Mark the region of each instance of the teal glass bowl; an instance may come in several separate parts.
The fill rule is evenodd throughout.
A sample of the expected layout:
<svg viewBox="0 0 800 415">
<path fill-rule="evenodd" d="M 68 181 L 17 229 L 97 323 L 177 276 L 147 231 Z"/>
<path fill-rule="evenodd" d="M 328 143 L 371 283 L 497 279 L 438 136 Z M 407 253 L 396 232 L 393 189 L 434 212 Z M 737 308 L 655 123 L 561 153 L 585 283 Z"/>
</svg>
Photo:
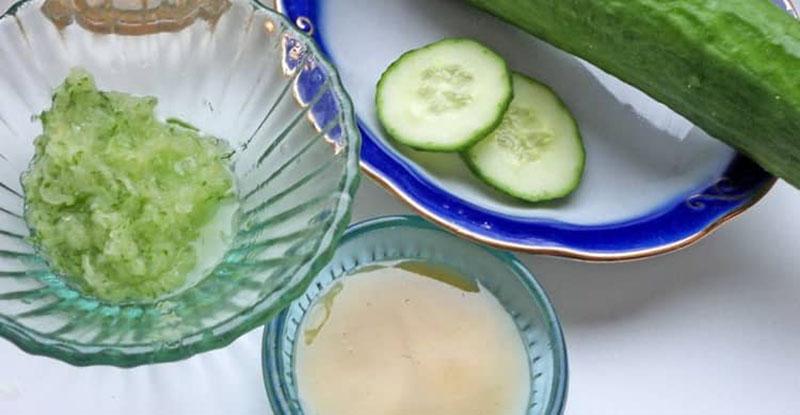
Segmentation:
<svg viewBox="0 0 800 415">
<path fill-rule="evenodd" d="M 28 352 L 53 357 L 75 365 L 107 364 L 125 367 L 176 360 L 226 345 L 246 332 L 260 326 L 304 291 L 309 281 L 327 263 L 349 220 L 350 206 L 358 181 L 359 136 L 350 102 L 333 67 L 322 56 L 310 38 L 277 13 L 252 0 L 188 0 L 177 2 L 126 2 L 117 9 L 117 1 L 27 0 L 15 4 L 0 19 L 0 213 L 0 335 Z M 208 265 L 194 283 L 177 292 L 150 302 L 119 304 L 103 302 L 66 283 L 28 241 L 29 230 L 24 219 L 24 193 L 19 180 L 34 155 L 34 140 L 41 132 L 41 123 L 34 116 L 50 106 L 51 94 L 73 67 L 82 67 L 93 75 L 100 89 L 157 97 L 157 116 L 178 118 L 228 142 L 234 152 L 232 159 L 240 206 L 230 246 L 219 248 L 219 259 Z"/>
<path fill-rule="evenodd" d="M 496 297 L 512 317 L 522 339 L 529 360 L 531 385 L 527 415 L 554 415 L 563 413 L 568 383 L 566 349 L 558 318 L 545 292 L 525 266 L 511 254 L 480 246 L 452 235 L 417 217 L 399 216 L 380 218 L 354 225 L 346 232 L 330 263 L 318 273 L 305 293 L 293 302 L 265 327 L 263 340 L 262 369 L 267 392 L 274 415 L 303 415 L 303 411 L 295 377 L 295 346 L 305 314 L 315 300 L 335 281 L 370 265 L 407 260 L 420 261 L 449 268 L 468 278 L 476 280 Z"/>
</svg>

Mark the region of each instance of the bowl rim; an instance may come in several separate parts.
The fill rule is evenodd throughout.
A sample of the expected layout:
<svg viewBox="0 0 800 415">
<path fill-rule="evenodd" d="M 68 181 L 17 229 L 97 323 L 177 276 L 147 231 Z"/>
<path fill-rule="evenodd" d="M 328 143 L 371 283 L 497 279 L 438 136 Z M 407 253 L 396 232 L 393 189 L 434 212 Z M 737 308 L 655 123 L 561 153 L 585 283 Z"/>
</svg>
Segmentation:
<svg viewBox="0 0 800 415">
<path fill-rule="evenodd" d="M 558 415 L 564 412 L 568 392 L 569 368 L 567 348 L 560 319 L 547 292 L 534 276 L 533 272 L 520 261 L 514 254 L 476 243 L 459 237 L 415 215 L 392 215 L 370 218 L 352 225 L 348 228 L 340 242 L 343 245 L 373 231 L 387 228 L 406 227 L 421 230 L 440 232 L 450 237 L 453 243 L 471 244 L 492 255 L 517 276 L 522 284 L 535 296 L 545 312 L 544 318 L 548 324 L 547 336 L 551 343 L 554 359 L 554 375 L 553 390 L 548 399 L 549 415 Z M 280 374 L 272 376 L 276 369 L 274 363 L 275 357 L 273 342 L 277 337 L 271 337 L 270 333 L 281 333 L 287 318 L 287 311 L 285 309 L 264 326 L 262 337 L 261 359 L 262 379 L 272 411 L 276 415 L 305 415 L 300 412 L 286 413 L 277 402 L 277 396 L 285 400 L 283 390 L 285 377 Z"/>
<path fill-rule="evenodd" d="M 354 107 L 350 96 L 344 87 L 337 69 L 309 35 L 298 28 L 282 14 L 257 0 L 228 0 L 250 6 L 256 11 L 264 12 L 273 20 L 281 23 L 294 38 L 303 42 L 309 53 L 330 77 L 329 84 L 330 90 L 337 98 L 341 107 L 341 127 L 347 139 L 344 173 L 334 194 L 338 195 L 331 224 L 320 237 L 315 250 L 305 265 L 296 274 L 306 271 L 299 283 L 283 293 L 272 305 L 256 311 L 269 296 L 264 297 L 241 312 L 205 329 L 223 327 L 236 319 L 242 320 L 214 336 L 204 337 L 194 342 L 173 347 L 160 347 L 156 344 L 120 346 L 89 345 L 67 340 L 54 339 L 45 334 L 28 328 L 5 315 L 0 315 L 0 337 L 5 338 L 28 354 L 54 358 L 75 366 L 105 365 L 127 368 L 148 364 L 170 362 L 185 359 L 197 354 L 225 347 L 246 333 L 262 325 L 292 299 L 302 294 L 317 271 L 330 261 L 350 221 L 353 200 L 361 179 L 359 166 L 361 142 L 361 135 L 356 123 Z M 0 14 L 0 23 L 13 18 L 20 9 L 45 0 L 17 0 Z M 198 334 L 183 335 L 182 340 Z"/>
</svg>

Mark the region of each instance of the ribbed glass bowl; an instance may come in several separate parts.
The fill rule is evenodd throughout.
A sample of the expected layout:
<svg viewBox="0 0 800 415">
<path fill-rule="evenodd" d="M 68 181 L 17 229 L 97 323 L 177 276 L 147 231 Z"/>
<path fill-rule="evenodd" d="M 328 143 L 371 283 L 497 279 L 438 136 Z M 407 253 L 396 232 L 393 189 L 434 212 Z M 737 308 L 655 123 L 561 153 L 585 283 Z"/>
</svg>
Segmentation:
<svg viewBox="0 0 800 415">
<path fill-rule="evenodd" d="M 530 272 L 511 254 L 477 245 L 454 236 L 417 217 L 400 216 L 379 218 L 352 226 L 346 233 L 331 262 L 318 273 L 305 293 L 293 302 L 265 327 L 262 355 L 263 377 L 274 415 L 304 415 L 295 375 L 297 339 L 302 337 L 300 327 L 307 312 L 314 301 L 339 279 L 372 265 L 409 260 L 446 267 L 478 282 L 496 297 L 513 319 L 523 343 L 529 363 L 531 384 L 526 415 L 557 415 L 563 412 L 567 389 L 567 360 L 566 349 L 558 318 L 546 294 Z"/>
<path fill-rule="evenodd" d="M 351 104 L 332 66 L 325 61 L 310 39 L 276 12 L 248 0 L 194 0 L 115 3 L 79 0 L 31 0 L 19 2 L 0 18 L 0 256 L 0 334 L 28 352 L 49 356 L 77 365 L 106 364 L 126 367 L 180 359 L 225 345 L 263 323 L 305 290 L 309 279 L 325 265 L 349 220 L 350 205 L 358 180 L 359 135 L 354 122 Z M 29 231 L 24 219 L 24 197 L 19 177 L 28 167 L 34 153 L 33 141 L 41 132 L 41 124 L 34 116 L 50 106 L 51 94 L 73 67 L 82 67 L 94 76 L 99 88 L 157 97 L 159 116 L 179 118 L 199 128 L 202 132 L 227 140 L 236 153 L 233 157 L 240 209 L 232 244 L 216 266 L 194 285 L 154 302 L 122 304 L 105 303 L 72 287 L 52 271 L 28 241 Z"/>
</svg>

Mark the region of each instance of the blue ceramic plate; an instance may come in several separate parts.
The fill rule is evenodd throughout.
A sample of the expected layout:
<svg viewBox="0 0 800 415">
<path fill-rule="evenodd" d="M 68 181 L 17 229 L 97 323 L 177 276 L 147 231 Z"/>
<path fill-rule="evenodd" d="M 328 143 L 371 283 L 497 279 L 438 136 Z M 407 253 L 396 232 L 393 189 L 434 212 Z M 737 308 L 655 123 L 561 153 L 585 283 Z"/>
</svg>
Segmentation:
<svg viewBox="0 0 800 415">
<path fill-rule="evenodd" d="M 696 241 L 757 202 L 776 180 L 761 168 L 638 91 L 578 59 L 459 1 L 400 0 L 392 1 L 352 0 L 277 0 L 276 7 L 312 36 L 338 67 L 344 84 L 353 98 L 363 136 L 362 167 L 375 180 L 427 218 L 460 235 L 502 248 L 588 260 L 609 261 L 636 259 L 672 251 Z M 423 153 L 404 148 L 385 137 L 376 119 L 373 102 L 376 82 L 384 69 L 403 52 L 447 36 L 466 36 L 478 39 L 504 55 L 512 68 L 550 84 L 562 97 L 578 119 L 587 150 L 587 167 L 582 185 L 569 199 L 551 203 L 527 205 L 498 193 L 477 180 L 456 155 Z M 790 0 L 779 0 L 780 5 L 797 14 Z"/>
</svg>

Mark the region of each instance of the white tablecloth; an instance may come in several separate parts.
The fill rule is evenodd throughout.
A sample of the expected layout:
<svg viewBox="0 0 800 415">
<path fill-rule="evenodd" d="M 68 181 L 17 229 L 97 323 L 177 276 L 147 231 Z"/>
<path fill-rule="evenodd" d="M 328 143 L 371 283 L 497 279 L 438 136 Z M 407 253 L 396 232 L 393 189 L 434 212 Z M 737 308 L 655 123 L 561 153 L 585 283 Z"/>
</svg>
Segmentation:
<svg viewBox="0 0 800 415">
<path fill-rule="evenodd" d="M 781 182 L 771 193 L 749 212 L 689 249 L 643 262 L 608 265 L 586 264 L 551 258 L 522 256 L 550 293 L 561 316 L 568 345 L 571 376 L 567 415 L 629 415 L 800 414 L 800 219 L 800 192 Z M 110 368 L 76 368 L 53 360 L 27 355 L 0 339 L 0 415 L 173 415 L 270 414 L 260 374 L 260 330 L 247 335 L 225 349 L 201 355 L 182 362 L 125 370 Z M 405 207 L 366 179 L 355 202 L 355 220 L 381 215 L 409 212 Z"/>
</svg>

